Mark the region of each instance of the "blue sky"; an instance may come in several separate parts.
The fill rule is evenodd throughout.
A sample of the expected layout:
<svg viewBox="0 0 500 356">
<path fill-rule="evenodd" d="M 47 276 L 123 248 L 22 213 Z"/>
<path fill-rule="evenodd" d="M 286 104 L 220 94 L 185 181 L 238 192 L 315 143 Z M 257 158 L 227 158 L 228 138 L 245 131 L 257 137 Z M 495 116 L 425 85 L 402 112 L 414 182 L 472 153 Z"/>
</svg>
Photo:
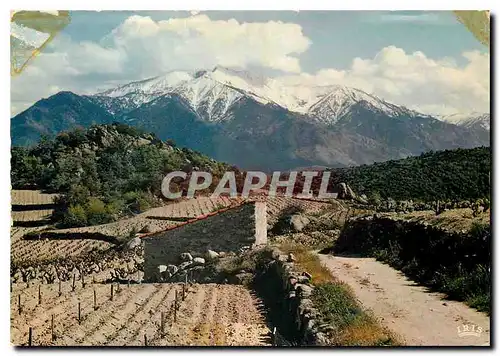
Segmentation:
<svg viewBox="0 0 500 356">
<path fill-rule="evenodd" d="M 203 11 L 213 20 L 225 20 L 233 18 L 241 22 L 256 22 L 279 21 L 296 23 L 302 26 L 303 33 L 313 41 L 309 50 L 300 56 L 305 70 L 314 71 L 330 66 L 346 69 L 355 57 L 372 58 L 381 48 L 391 45 L 401 48 L 408 52 L 421 51 L 430 57 L 453 57 L 463 63 L 461 56 L 462 51 L 478 50 L 486 52 L 485 48 L 474 37 L 454 16 L 450 11 L 325 11 Z M 132 15 L 150 16 L 154 20 L 164 20 L 170 18 L 183 18 L 191 15 L 188 11 L 146 11 L 140 12 L 122 11 L 89 12 L 83 11 L 72 11 L 72 22 L 63 31 L 76 41 L 92 40 L 97 41 L 123 22 L 128 17 Z"/>
<path fill-rule="evenodd" d="M 486 111 L 489 106 L 489 52 L 449 11 L 299 11 L 210 11 L 198 13 L 183 11 L 151 11 L 147 12 L 109 11 L 95 12 L 71 11 L 71 22 L 48 48 L 21 76 L 12 80 L 12 112 L 16 113 L 40 99 L 61 90 L 89 93 L 132 80 L 139 80 L 171 70 L 184 69 L 189 70 L 216 65 L 235 66 L 281 78 L 287 83 L 310 85 L 340 84 L 354 86 L 382 97 L 387 100 L 427 112 Z M 181 22 L 172 22 L 172 19 L 185 19 L 187 26 Z"/>
</svg>

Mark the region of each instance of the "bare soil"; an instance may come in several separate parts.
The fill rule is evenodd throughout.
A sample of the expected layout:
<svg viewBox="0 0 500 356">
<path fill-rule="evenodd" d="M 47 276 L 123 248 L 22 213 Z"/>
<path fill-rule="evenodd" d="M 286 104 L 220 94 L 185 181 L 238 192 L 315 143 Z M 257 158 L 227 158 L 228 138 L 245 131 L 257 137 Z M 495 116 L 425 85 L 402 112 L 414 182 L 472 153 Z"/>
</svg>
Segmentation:
<svg viewBox="0 0 500 356">
<path fill-rule="evenodd" d="M 83 288 L 79 284 L 75 291 L 71 291 L 71 283 L 63 283 L 63 294 L 58 296 L 58 285 L 41 285 L 42 303 L 38 305 L 38 285 L 27 288 L 25 284 L 14 285 L 11 295 L 11 343 L 18 346 L 27 344 L 30 326 L 33 331 L 32 346 L 144 346 L 146 341 L 151 346 L 177 346 L 181 345 L 208 346 L 222 345 L 231 346 L 270 346 L 270 331 L 266 325 L 260 301 L 252 292 L 242 286 L 208 284 L 204 285 L 196 284 L 189 286 L 182 301 L 182 284 L 147 284 L 121 285 L 119 292 L 114 286 L 113 301 L 110 297 L 110 284 L 90 284 Z M 173 307 L 176 291 L 178 296 L 179 307 L 174 322 Z M 22 313 L 18 314 L 18 295 L 21 295 Z M 161 326 L 162 311 L 164 316 L 164 332 L 162 337 Z M 97 297 L 97 310 L 94 310 L 94 289 Z M 51 324 L 54 315 L 54 339 L 53 341 Z M 78 322 L 78 303 L 80 303 L 81 318 Z"/>
<path fill-rule="evenodd" d="M 404 339 L 406 346 L 488 346 L 490 342 L 490 319 L 486 314 L 478 312 L 462 303 L 454 301 L 445 300 L 443 295 L 439 293 L 430 293 L 425 287 L 419 286 L 394 269 L 371 258 L 345 257 L 319 254 L 320 259 L 336 278 L 348 284 L 353 290 L 359 301 L 365 308 L 370 309 L 383 325 Z M 480 335 L 464 336 L 460 337 L 457 328 L 463 328 L 464 324 L 482 328 Z"/>
</svg>

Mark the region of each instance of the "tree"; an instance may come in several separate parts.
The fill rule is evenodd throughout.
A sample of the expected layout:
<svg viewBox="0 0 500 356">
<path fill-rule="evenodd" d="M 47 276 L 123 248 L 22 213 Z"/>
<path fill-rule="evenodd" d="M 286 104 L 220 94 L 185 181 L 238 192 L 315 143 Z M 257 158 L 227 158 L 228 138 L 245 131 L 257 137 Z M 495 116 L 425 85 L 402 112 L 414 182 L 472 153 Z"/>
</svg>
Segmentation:
<svg viewBox="0 0 500 356">
<path fill-rule="evenodd" d="M 382 199 L 378 191 L 374 191 L 374 193 L 373 191 L 369 197 L 368 202 L 368 203 L 376 208 L 378 208 L 380 205 L 382 201 Z"/>
</svg>

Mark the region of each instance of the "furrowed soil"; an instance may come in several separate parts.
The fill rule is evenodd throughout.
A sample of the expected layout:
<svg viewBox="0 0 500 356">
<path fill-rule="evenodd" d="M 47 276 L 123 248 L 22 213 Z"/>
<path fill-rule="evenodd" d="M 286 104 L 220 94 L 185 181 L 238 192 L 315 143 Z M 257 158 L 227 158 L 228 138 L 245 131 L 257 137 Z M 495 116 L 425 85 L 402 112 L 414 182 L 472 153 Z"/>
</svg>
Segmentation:
<svg viewBox="0 0 500 356">
<path fill-rule="evenodd" d="M 222 208 L 237 205 L 245 200 L 240 197 L 235 198 L 221 197 L 201 197 L 173 202 L 166 205 L 154 208 L 135 216 L 107 224 L 79 228 L 63 229 L 55 229 L 50 227 L 47 221 L 52 213 L 52 206 L 55 194 L 44 194 L 39 191 L 29 190 L 12 190 L 11 197 L 13 208 L 23 209 L 20 211 L 12 211 L 13 225 L 11 229 L 11 260 L 16 263 L 36 263 L 57 258 L 65 258 L 79 256 L 94 250 L 106 250 L 114 245 L 108 242 L 90 239 L 64 239 L 65 234 L 91 233 L 95 232 L 120 239 L 128 237 L 131 231 L 138 231 L 147 225 L 151 233 L 182 223 L 178 218 L 195 218 Z M 292 206 L 299 207 L 308 212 L 318 212 L 330 206 L 327 202 L 302 200 L 286 197 L 266 197 L 268 221 L 273 222 L 281 211 Z M 60 238 L 56 239 L 24 240 L 25 234 L 43 231 L 57 232 Z"/>
<path fill-rule="evenodd" d="M 38 291 L 39 285 L 34 285 L 27 288 L 25 284 L 14 284 L 11 296 L 11 344 L 18 346 L 26 346 L 29 338 L 29 328 L 32 328 L 32 346 L 144 346 L 146 342 L 148 346 L 220 346 L 271 346 L 270 331 L 266 325 L 260 300 L 249 290 L 242 286 L 229 285 L 199 284 L 188 285 L 184 300 L 182 300 L 182 284 L 147 284 L 121 285 L 119 290 L 114 285 L 113 300 L 111 300 L 111 285 L 101 284 L 78 285 L 75 291 L 71 291 L 71 283 L 62 283 L 62 296 L 59 296 L 58 285 L 41 285 L 41 304 L 39 305 Z M 177 291 L 178 307 L 174 320 L 174 302 Z M 21 315 L 18 310 L 18 298 L 21 294 Z M 96 293 L 97 310 L 94 310 L 94 289 Z M 163 334 L 161 326 L 162 312 L 164 320 Z M 81 315 L 78 321 L 78 306 L 79 302 Z M 54 327 L 52 332 L 52 317 L 54 317 Z"/>
</svg>

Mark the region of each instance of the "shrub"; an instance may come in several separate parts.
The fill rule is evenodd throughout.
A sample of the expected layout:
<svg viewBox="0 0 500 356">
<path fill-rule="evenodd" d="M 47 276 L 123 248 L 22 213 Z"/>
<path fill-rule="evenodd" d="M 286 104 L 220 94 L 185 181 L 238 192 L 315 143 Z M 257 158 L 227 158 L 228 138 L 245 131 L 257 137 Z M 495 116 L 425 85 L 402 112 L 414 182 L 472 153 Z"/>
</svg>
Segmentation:
<svg viewBox="0 0 500 356">
<path fill-rule="evenodd" d="M 84 207 L 80 205 L 71 205 L 65 214 L 63 214 L 62 221 L 62 225 L 68 227 L 80 227 L 85 226 L 88 224 L 86 211 Z"/>
<path fill-rule="evenodd" d="M 107 208 L 105 203 L 99 199 L 95 197 L 91 197 L 88 202 L 86 206 L 87 219 L 89 224 L 94 225 L 107 223 L 113 221 L 113 217 L 109 212 Z"/>
<path fill-rule="evenodd" d="M 369 204 L 377 208 L 378 207 L 381 205 L 382 201 L 380 194 L 376 191 L 372 193 L 371 193 L 369 198 L 368 201 Z"/>
<path fill-rule="evenodd" d="M 109 214 L 113 216 L 117 216 L 121 215 L 123 211 L 125 206 L 125 202 L 123 199 L 119 199 L 119 198 L 114 197 L 110 199 L 106 205 L 106 209 L 108 213 Z"/>
<path fill-rule="evenodd" d="M 152 203 L 152 198 L 149 194 L 142 192 L 135 191 L 131 192 L 127 192 L 123 197 L 124 201 L 132 213 L 140 213 L 145 211 L 151 207 L 153 202 Z"/>
</svg>

